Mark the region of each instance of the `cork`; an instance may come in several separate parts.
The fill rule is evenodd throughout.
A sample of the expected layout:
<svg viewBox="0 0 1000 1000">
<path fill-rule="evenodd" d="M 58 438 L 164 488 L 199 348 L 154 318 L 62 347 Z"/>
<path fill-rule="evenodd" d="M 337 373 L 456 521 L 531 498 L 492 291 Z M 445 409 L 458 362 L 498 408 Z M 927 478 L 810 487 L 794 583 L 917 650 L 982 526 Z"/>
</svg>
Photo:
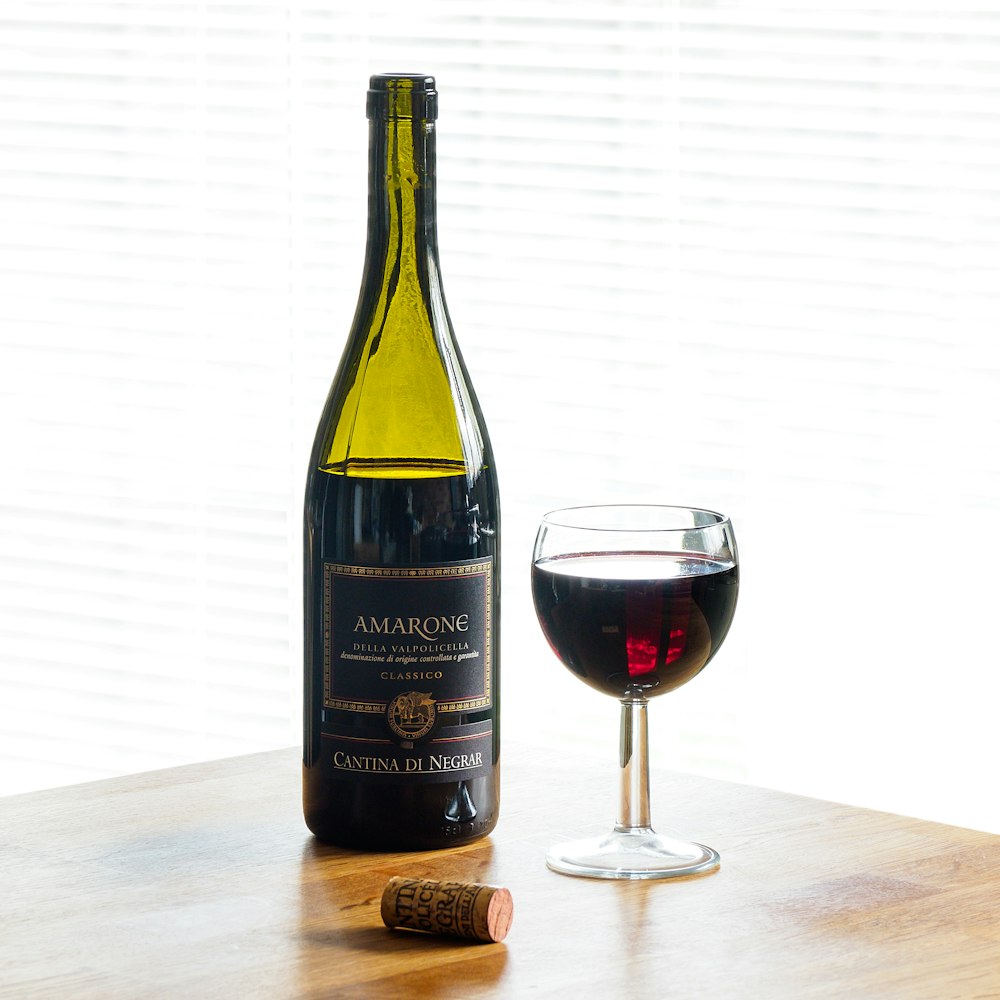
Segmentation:
<svg viewBox="0 0 1000 1000">
<path fill-rule="evenodd" d="M 468 938 L 483 942 L 500 942 L 506 937 L 512 921 L 513 905 L 511 894 L 507 889 L 483 884 L 410 878 L 396 876 L 391 878 L 384 889 L 381 901 L 381 916 L 388 928 L 407 928 L 435 934 Z"/>
</svg>

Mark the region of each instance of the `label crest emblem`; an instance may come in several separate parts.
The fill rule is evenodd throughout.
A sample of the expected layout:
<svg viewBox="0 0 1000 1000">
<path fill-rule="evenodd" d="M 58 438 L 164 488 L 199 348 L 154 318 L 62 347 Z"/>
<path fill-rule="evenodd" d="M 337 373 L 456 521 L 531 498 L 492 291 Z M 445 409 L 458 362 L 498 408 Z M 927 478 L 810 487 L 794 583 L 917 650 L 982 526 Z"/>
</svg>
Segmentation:
<svg viewBox="0 0 1000 1000">
<path fill-rule="evenodd" d="M 437 715 L 435 704 L 430 692 L 410 692 L 399 693 L 387 706 L 386 715 L 389 727 L 402 741 L 413 742 L 427 735 L 434 727 Z"/>
</svg>

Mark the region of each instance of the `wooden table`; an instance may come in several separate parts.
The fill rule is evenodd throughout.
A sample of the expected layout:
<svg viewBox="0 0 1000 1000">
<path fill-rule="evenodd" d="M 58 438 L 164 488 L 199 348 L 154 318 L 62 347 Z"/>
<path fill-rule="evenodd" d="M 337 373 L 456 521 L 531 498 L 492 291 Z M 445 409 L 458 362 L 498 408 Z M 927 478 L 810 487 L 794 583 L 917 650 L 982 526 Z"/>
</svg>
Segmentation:
<svg viewBox="0 0 1000 1000">
<path fill-rule="evenodd" d="M 605 830 L 613 805 L 614 760 L 603 774 L 524 748 L 506 748 L 502 819 L 493 837 L 459 850 L 405 855 L 364 855 L 323 847 L 308 834 L 299 816 L 299 754 L 290 749 L 0 799 L 0 996 L 7 998 L 361 998 L 637 998 L 929 998 L 1000 997 L 1000 837 L 753 788 L 673 774 L 654 773 L 653 806 L 658 828 L 708 842 L 722 852 L 722 870 L 702 878 L 656 882 L 605 882 L 559 876 L 544 868 L 544 851 L 553 840 Z M 381 888 L 396 873 L 489 882 L 510 887 L 515 903 L 514 925 L 504 944 L 481 945 L 383 928 L 378 911 Z M 670 816 L 683 817 L 683 830 L 671 831 Z"/>
</svg>

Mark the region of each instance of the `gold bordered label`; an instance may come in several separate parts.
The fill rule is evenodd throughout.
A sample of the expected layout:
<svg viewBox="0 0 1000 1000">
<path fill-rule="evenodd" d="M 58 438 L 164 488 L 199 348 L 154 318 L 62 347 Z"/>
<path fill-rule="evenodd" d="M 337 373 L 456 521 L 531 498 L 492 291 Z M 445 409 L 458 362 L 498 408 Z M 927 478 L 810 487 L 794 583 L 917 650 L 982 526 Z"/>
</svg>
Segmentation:
<svg viewBox="0 0 1000 1000">
<path fill-rule="evenodd" d="M 410 774 L 421 780 L 445 780 L 446 774 L 474 774 L 477 768 L 492 764 L 492 724 L 462 722 L 467 714 L 483 712 L 493 706 L 493 559 L 424 566 L 374 567 L 325 562 L 323 574 L 323 692 L 325 744 L 334 757 L 333 766 L 367 776 Z M 472 741 L 455 751 L 456 741 Z"/>
</svg>

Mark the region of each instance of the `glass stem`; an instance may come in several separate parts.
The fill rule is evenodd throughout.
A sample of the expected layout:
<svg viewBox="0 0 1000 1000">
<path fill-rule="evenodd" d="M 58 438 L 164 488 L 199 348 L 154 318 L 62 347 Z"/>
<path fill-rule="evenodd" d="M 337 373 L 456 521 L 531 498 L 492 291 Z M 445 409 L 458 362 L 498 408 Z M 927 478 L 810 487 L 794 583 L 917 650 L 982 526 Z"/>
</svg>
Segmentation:
<svg viewBox="0 0 1000 1000">
<path fill-rule="evenodd" d="M 641 692 L 630 692 L 621 700 L 620 759 L 620 790 L 618 812 L 615 830 L 621 832 L 651 830 L 648 753 L 647 701 Z"/>
</svg>

